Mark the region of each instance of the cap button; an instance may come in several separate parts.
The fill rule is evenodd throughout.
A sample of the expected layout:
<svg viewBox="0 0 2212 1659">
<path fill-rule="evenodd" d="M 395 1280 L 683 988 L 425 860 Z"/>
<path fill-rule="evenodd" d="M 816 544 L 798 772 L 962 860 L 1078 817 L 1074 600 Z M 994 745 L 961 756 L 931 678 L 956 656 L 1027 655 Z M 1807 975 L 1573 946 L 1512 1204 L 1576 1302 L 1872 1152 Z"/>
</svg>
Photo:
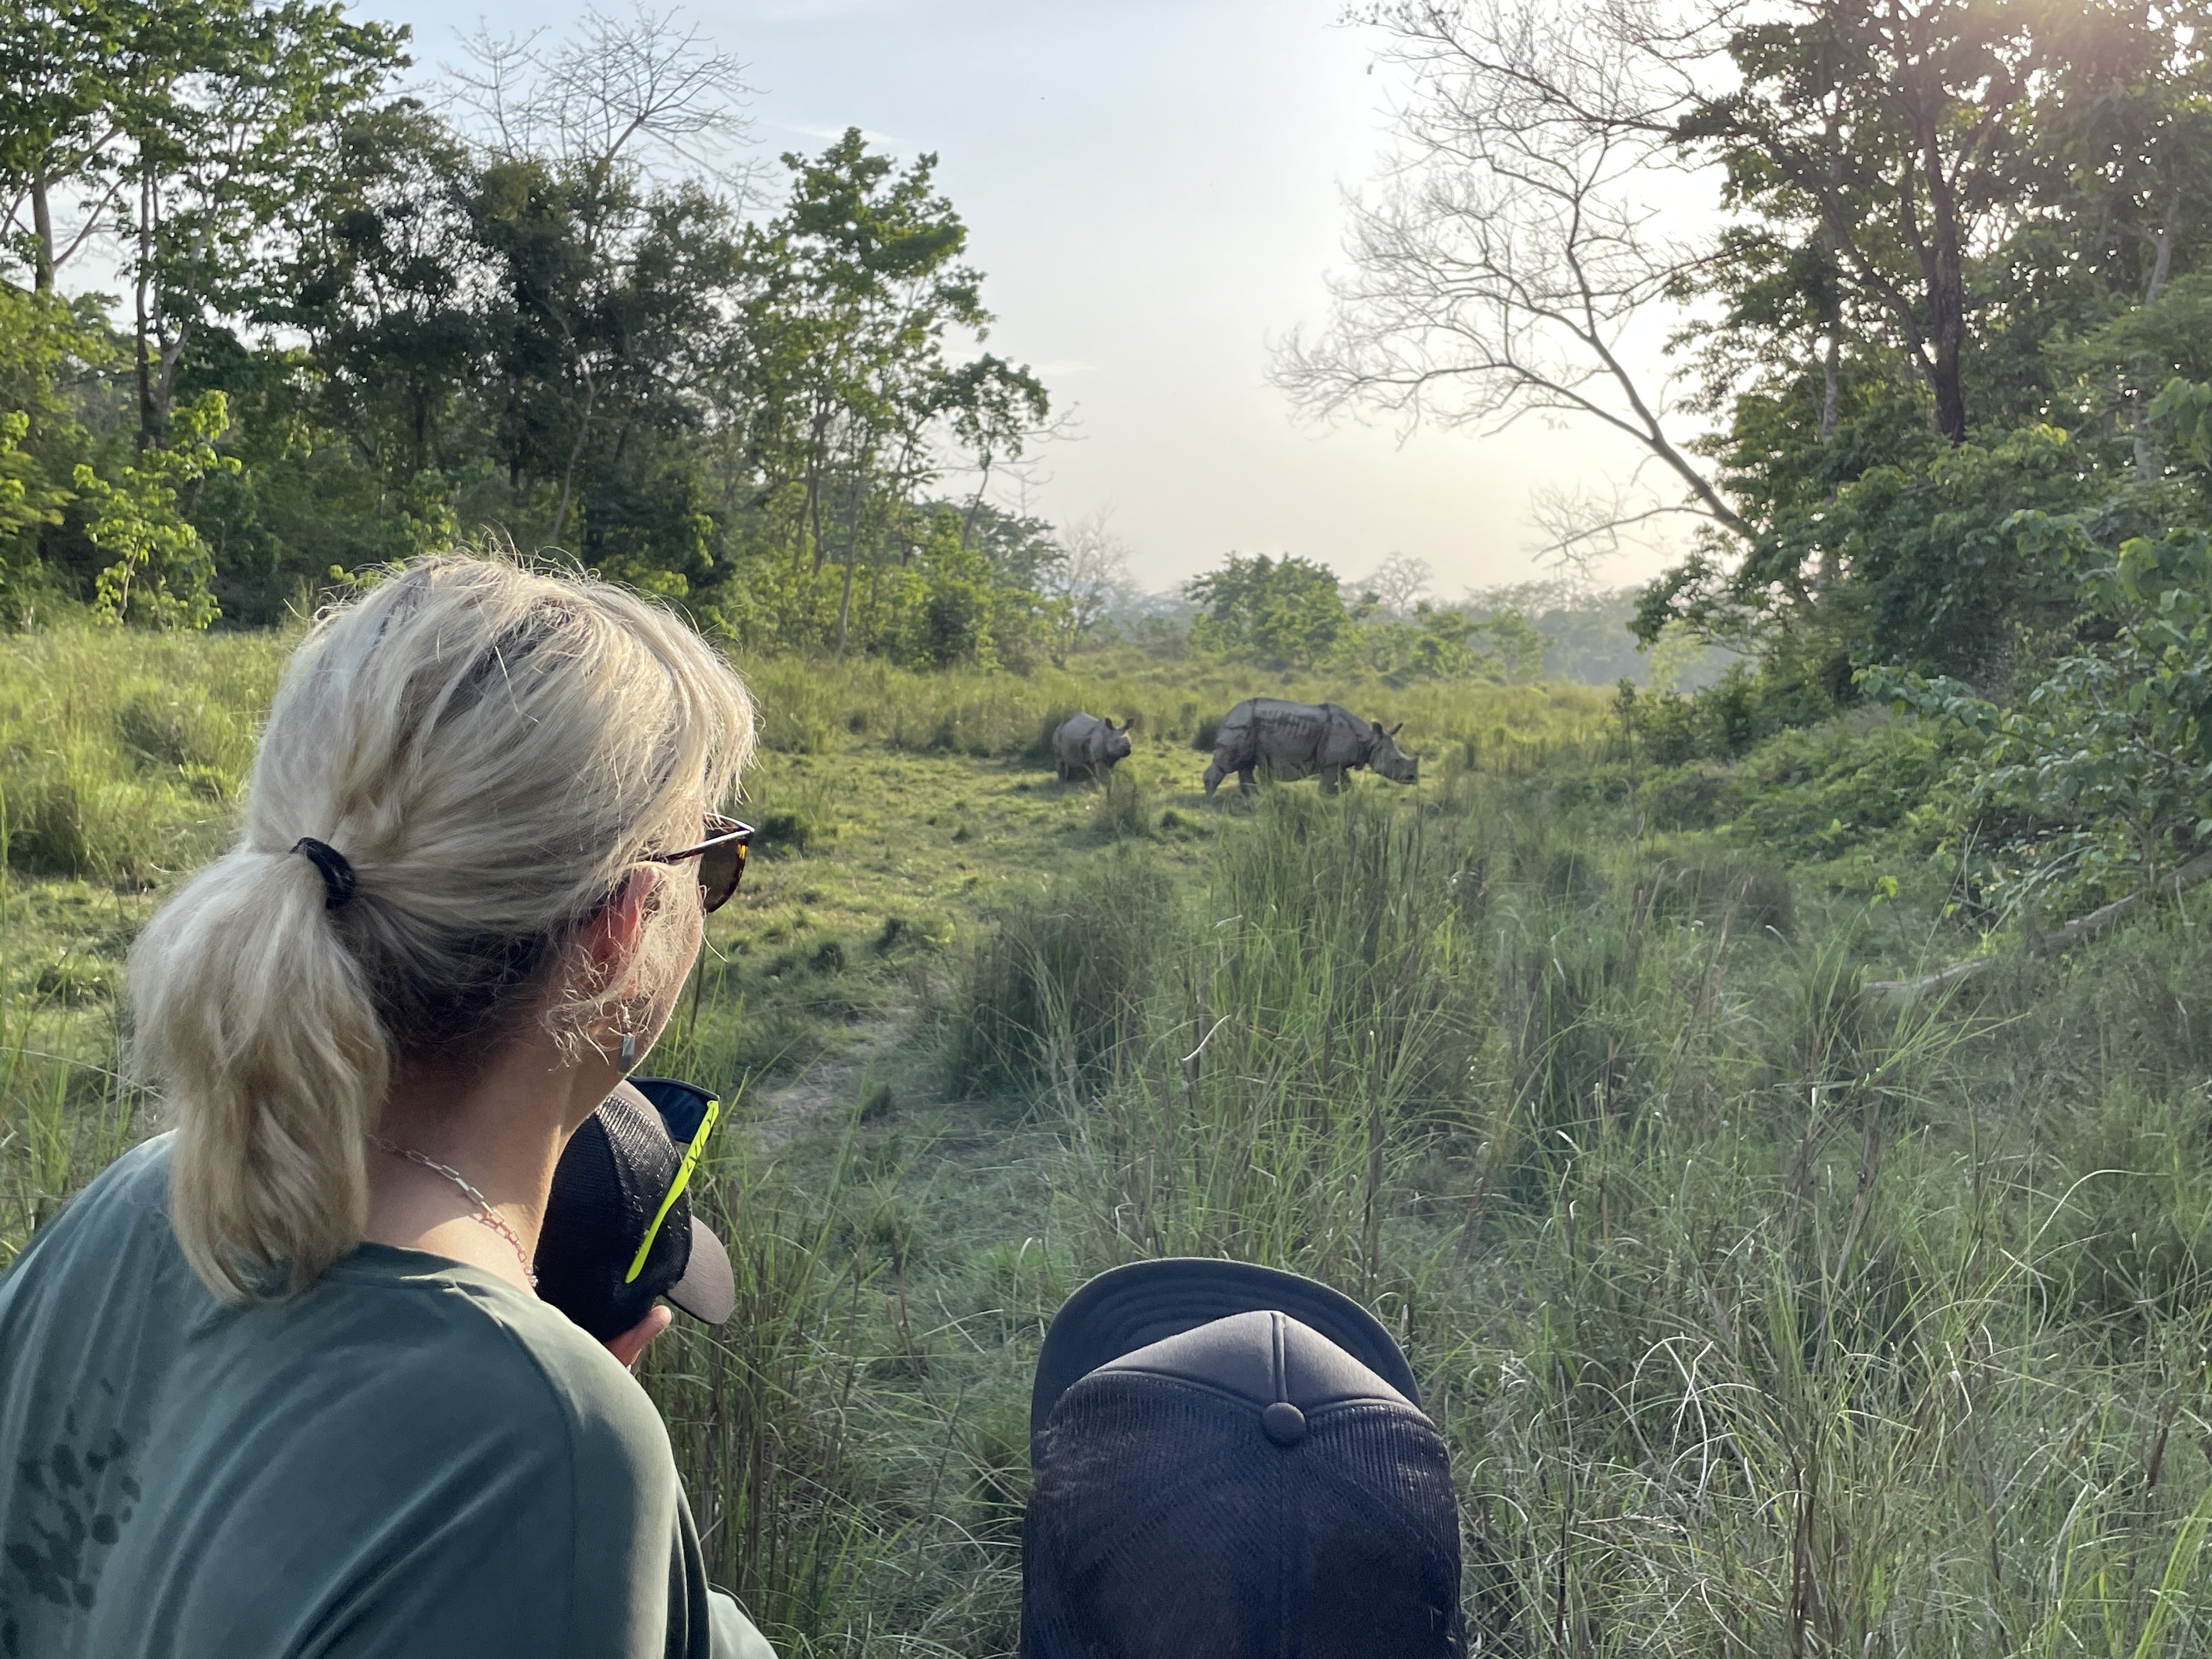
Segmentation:
<svg viewBox="0 0 2212 1659">
<path fill-rule="evenodd" d="M 1261 1425 L 1267 1437 L 1278 1446 L 1286 1447 L 1294 1446 L 1303 1440 L 1306 1432 L 1306 1421 L 1304 1414 L 1297 1406 L 1286 1401 L 1279 1401 L 1266 1407 L 1261 1414 Z"/>
</svg>

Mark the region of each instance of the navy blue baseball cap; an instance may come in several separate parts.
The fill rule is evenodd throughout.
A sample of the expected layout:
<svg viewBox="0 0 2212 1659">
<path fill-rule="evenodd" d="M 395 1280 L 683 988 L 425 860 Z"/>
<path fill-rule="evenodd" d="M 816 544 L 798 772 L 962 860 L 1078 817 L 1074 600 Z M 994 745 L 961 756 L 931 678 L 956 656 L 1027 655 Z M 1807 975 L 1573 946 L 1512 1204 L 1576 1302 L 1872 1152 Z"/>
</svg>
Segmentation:
<svg viewBox="0 0 2212 1659">
<path fill-rule="evenodd" d="M 556 1166 L 535 1258 L 538 1296 L 602 1341 L 629 1330 L 659 1297 L 705 1322 L 719 1324 L 731 1316 L 735 1303 L 734 1275 L 726 1249 L 691 1206 L 690 1178 L 720 1109 L 711 1091 L 673 1079 L 627 1079 L 572 1135 Z"/>
<path fill-rule="evenodd" d="M 1063 1305 L 1043 1343 L 1031 1401 L 1033 1489 L 1024 1521 L 1023 1659 L 1449 1659 L 1465 1655 L 1457 1511 L 1445 1443 L 1420 1408 L 1413 1372 L 1388 1331 L 1357 1303 L 1315 1280 L 1249 1264 L 1188 1258 L 1132 1264 L 1092 1279 Z"/>
</svg>

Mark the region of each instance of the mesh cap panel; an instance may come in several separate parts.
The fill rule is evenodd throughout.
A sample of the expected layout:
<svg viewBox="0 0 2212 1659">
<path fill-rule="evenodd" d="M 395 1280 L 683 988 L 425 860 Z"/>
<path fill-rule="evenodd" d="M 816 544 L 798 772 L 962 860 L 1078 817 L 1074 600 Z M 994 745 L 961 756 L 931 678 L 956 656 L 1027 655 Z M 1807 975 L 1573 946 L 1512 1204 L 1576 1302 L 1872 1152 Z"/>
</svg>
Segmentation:
<svg viewBox="0 0 2212 1659">
<path fill-rule="evenodd" d="M 1270 1439 L 1253 1404 L 1188 1382 L 1140 1372 L 1100 1370 L 1080 1380 L 1063 1394 L 1042 1437 L 1036 1480 L 1025 1522 L 1024 1653 L 1026 1659 L 1436 1659 L 1465 1651 L 1458 1605 L 1460 1540 L 1444 1445 L 1427 1420 L 1410 1406 L 1369 1401 L 1315 1411 L 1295 1444 Z"/>
<path fill-rule="evenodd" d="M 688 1194 L 672 1206 L 635 1280 L 623 1281 L 636 1248 L 676 1173 L 682 1156 L 653 1112 L 619 1096 L 602 1105 L 574 1134 L 557 1166 L 536 1258 L 539 1295 L 602 1341 L 630 1329 L 683 1275 L 691 1255 L 691 1224 Z"/>
</svg>

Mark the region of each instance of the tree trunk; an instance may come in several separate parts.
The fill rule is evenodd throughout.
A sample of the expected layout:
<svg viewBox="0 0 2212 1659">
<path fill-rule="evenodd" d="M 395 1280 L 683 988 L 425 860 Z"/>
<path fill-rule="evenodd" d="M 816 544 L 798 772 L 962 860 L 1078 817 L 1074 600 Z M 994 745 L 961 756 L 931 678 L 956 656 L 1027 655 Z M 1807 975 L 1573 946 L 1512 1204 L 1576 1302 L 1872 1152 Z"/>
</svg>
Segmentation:
<svg viewBox="0 0 2212 1659">
<path fill-rule="evenodd" d="M 801 532 L 802 542 L 811 530 L 813 554 L 811 574 L 817 577 L 827 556 L 823 532 L 821 500 L 826 476 L 826 433 L 831 416 L 827 408 L 818 408 L 811 424 L 805 483 L 805 495 L 801 512 Z"/>
<path fill-rule="evenodd" d="M 1823 361 L 1823 395 L 1819 428 L 1819 441 L 1824 447 L 1832 441 L 1838 416 L 1840 397 L 1840 326 L 1832 318 L 1827 332 Z"/>
<path fill-rule="evenodd" d="M 836 627 L 833 655 L 841 660 L 846 650 L 855 565 L 855 547 L 849 540 L 844 566 L 840 608 Z"/>
<path fill-rule="evenodd" d="M 587 396 L 578 432 L 565 468 L 556 518 L 549 539 L 557 544 L 563 530 L 572 500 L 574 476 L 586 438 L 596 401 L 596 380 L 585 370 Z"/>
<path fill-rule="evenodd" d="M 1929 342 L 1933 350 L 1929 373 L 1936 404 L 1936 422 L 1938 432 L 1954 446 L 1966 441 L 1967 416 L 1962 380 L 1965 297 L 1961 236 L 1955 190 L 1943 170 L 1940 134 L 1929 99 L 1916 100 L 1915 125 L 1928 186 L 1931 239 L 1921 255 L 1926 278 Z"/>
<path fill-rule="evenodd" d="M 30 184 L 30 198 L 33 214 L 34 245 L 34 289 L 40 294 L 52 292 L 55 281 L 55 252 L 47 179 L 42 168 L 34 173 Z"/>
<path fill-rule="evenodd" d="M 872 450 L 864 450 L 856 465 L 848 514 L 846 547 L 840 606 L 835 636 L 834 657 L 842 659 L 847 647 L 856 562 L 861 501 Z"/>
<path fill-rule="evenodd" d="M 153 191 L 151 170 L 142 167 L 137 263 L 135 276 L 135 337 L 137 384 L 139 409 L 138 448 L 143 451 L 153 442 L 154 410 L 149 335 L 149 286 L 151 280 Z"/>
<path fill-rule="evenodd" d="M 983 503 L 992 463 L 991 458 L 987 452 L 983 458 L 976 489 L 963 520 L 960 543 L 963 550 L 967 548 L 975 524 Z"/>
<path fill-rule="evenodd" d="M 1818 437 L 1824 447 L 1831 441 L 1839 414 L 1840 393 L 1840 345 L 1843 329 L 1841 283 L 1838 244 L 1833 215 L 1823 212 L 1821 244 L 1824 258 L 1822 278 L 1827 288 L 1822 297 L 1826 336 L 1823 362 L 1823 396 Z M 1832 120 L 1827 134 L 1831 149 L 1828 170 L 1828 199 L 1832 200 L 1840 191 L 1841 156 Z"/>
<path fill-rule="evenodd" d="M 2162 223 L 2157 234 L 2153 269 L 2146 286 L 2144 306 L 2148 307 L 2158 302 L 2170 273 L 2173 241 L 2180 204 L 2180 194 L 2178 187 L 2171 193 Z M 2133 459 L 2139 479 L 2147 483 L 2155 480 L 2161 470 L 2161 460 L 2149 434 L 2147 404 L 2140 385 L 2135 393 Z M 2154 370 L 2154 366 L 2145 362 L 2138 368 Z"/>
<path fill-rule="evenodd" d="M 156 358 L 152 394 L 156 431 L 166 433 L 173 400 L 175 386 L 184 349 L 193 326 L 191 318 L 179 319 L 178 336 L 162 345 Z"/>
</svg>

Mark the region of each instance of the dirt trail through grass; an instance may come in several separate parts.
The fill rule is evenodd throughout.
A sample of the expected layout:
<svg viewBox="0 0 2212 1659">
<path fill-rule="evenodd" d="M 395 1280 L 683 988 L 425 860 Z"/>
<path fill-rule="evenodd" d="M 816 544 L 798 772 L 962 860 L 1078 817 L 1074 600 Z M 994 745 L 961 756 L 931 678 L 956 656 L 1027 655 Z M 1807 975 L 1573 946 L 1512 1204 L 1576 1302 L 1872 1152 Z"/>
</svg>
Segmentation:
<svg viewBox="0 0 2212 1659">
<path fill-rule="evenodd" d="M 765 1091 L 753 1115 L 753 1133 L 761 1149 L 772 1152 L 796 1136 L 825 1127 L 858 1102 L 865 1111 L 878 1112 L 892 1104 L 921 1103 L 898 1099 L 890 1085 L 872 1076 L 914 1041 L 916 1009 L 910 1001 L 898 1001 L 879 1016 L 851 1027 L 844 1047 L 823 1055 L 788 1082 Z M 872 1099 L 866 1095 L 872 1081 L 881 1091 Z"/>
</svg>

